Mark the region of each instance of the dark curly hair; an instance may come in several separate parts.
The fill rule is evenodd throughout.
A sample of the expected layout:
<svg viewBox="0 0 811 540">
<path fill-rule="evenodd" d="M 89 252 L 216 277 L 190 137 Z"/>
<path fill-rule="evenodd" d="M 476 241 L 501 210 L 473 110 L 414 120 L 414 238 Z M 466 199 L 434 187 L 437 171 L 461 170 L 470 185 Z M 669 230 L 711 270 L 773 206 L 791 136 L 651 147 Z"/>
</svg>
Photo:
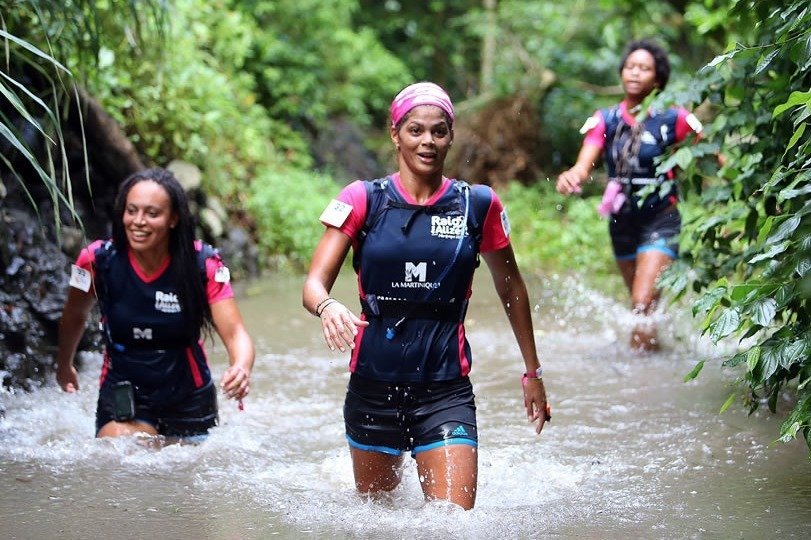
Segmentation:
<svg viewBox="0 0 811 540">
<path fill-rule="evenodd" d="M 128 246 L 123 219 L 128 193 L 138 183 L 144 181 L 153 181 L 165 189 L 170 199 L 172 212 L 178 217 L 177 225 L 169 231 L 169 251 L 172 257 L 169 270 L 176 281 L 179 301 L 191 334 L 199 337 L 203 331 L 208 336 L 213 326 L 211 310 L 207 298 L 204 281 L 197 262 L 197 251 L 194 246 L 195 236 L 195 226 L 185 191 L 172 172 L 158 167 L 148 169 L 132 174 L 121 183 L 114 205 L 112 232 L 114 246 Z M 189 276 L 200 276 L 200 279 L 188 279 Z"/>
<path fill-rule="evenodd" d="M 664 90 L 669 79 L 671 69 L 667 53 L 663 48 L 656 43 L 650 40 L 643 39 L 643 40 L 634 41 L 628 44 L 620 62 L 618 70 L 620 74 L 629 56 L 637 50 L 645 50 L 653 56 L 655 63 L 656 80 L 660 90 Z"/>
</svg>

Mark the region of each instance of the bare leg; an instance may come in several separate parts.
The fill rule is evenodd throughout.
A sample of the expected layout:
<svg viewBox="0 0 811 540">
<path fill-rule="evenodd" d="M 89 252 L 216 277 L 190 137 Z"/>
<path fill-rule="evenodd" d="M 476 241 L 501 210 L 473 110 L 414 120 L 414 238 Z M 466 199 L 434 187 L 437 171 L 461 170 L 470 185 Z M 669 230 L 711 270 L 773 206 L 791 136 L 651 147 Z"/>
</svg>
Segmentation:
<svg viewBox="0 0 811 540">
<path fill-rule="evenodd" d="M 108 437 L 114 437 L 129 436 L 138 433 L 145 433 L 149 435 L 158 435 L 157 430 L 150 424 L 134 421 L 120 422 L 114 421 L 110 421 L 101 428 L 96 436 L 97 438 Z"/>
<path fill-rule="evenodd" d="M 350 447 L 356 488 L 360 494 L 371 495 L 392 491 L 399 485 L 401 477 L 402 456 L 395 456 L 378 452 L 366 451 Z"/>
<path fill-rule="evenodd" d="M 633 293 L 633 286 L 636 269 L 636 259 L 631 260 L 616 260 L 617 264 L 629 293 Z"/>
<path fill-rule="evenodd" d="M 475 503 L 477 483 L 477 448 L 462 443 L 440 447 L 420 453 L 416 457 L 419 478 L 426 500 L 446 500 L 459 506 L 466 510 L 472 509 Z"/>
<path fill-rule="evenodd" d="M 632 308 L 634 313 L 640 315 L 650 315 L 655 308 L 660 293 L 654 286 L 661 272 L 671 264 L 673 258 L 662 252 L 653 250 L 638 254 L 631 292 Z M 632 332 L 631 341 L 632 349 L 643 351 L 651 351 L 658 350 L 659 346 L 655 326 L 651 323 L 643 323 L 635 326 Z"/>
</svg>

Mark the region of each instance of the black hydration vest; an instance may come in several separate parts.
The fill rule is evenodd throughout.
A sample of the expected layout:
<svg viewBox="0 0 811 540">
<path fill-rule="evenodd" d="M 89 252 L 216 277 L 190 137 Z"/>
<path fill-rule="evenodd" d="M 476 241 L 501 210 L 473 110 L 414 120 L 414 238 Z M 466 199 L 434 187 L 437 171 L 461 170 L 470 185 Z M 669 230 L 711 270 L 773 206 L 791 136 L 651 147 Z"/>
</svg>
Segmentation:
<svg viewBox="0 0 811 540">
<path fill-rule="evenodd" d="M 388 177 L 364 182 L 367 195 L 366 219 L 358 234 L 352 261 L 359 276 L 362 310 L 370 325 L 364 330 L 354 372 L 379 380 L 445 380 L 460 377 L 460 356 L 470 357 L 469 346 L 459 337 L 467 306 L 467 297 L 475 270 L 478 265 L 483 223 L 492 201 L 487 186 L 471 186 L 456 179 L 434 205 L 416 205 L 406 202 L 395 187 L 392 179 Z"/>
<path fill-rule="evenodd" d="M 614 180 L 624 185 L 624 190 L 629 199 L 623 211 L 658 211 L 669 205 L 677 196 L 677 189 L 675 183 L 668 180 L 664 174 L 656 175 L 657 164 L 655 159 L 665 153 L 667 148 L 676 142 L 676 125 L 678 117 L 678 109 L 670 108 L 662 112 L 651 110 L 641 124 L 641 138 L 638 151 L 632 155 L 622 156 L 622 150 L 629 142 L 633 128 L 623 119 L 620 107 L 616 106 L 600 110 L 605 121 L 605 148 L 604 157 L 610 180 Z M 643 190 L 646 196 L 640 205 L 638 193 Z"/>
</svg>

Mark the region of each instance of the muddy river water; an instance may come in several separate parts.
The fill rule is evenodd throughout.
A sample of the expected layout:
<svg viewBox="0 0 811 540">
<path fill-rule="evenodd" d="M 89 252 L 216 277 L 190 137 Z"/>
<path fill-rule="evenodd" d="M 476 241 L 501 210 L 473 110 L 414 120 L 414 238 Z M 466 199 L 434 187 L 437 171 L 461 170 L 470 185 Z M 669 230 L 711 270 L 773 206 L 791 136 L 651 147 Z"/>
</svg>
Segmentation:
<svg viewBox="0 0 811 540">
<path fill-rule="evenodd" d="M 631 354 L 625 343 L 630 323 L 624 305 L 568 280 L 553 278 L 527 280 L 554 419 L 538 438 L 523 414 L 519 376 L 523 367 L 505 315 L 498 304 L 486 268 L 476 279 L 467 325 L 474 356 L 472 378 L 477 398 L 480 437 L 478 505 L 470 513 L 422 500 L 413 460 L 407 460 L 403 483 L 388 500 L 372 502 L 355 495 L 341 412 L 347 376 L 347 355 L 328 351 L 321 340 L 317 321 L 300 307 L 301 276 L 274 275 L 240 293 L 240 307 L 258 347 L 252 392 L 240 413 L 232 402 L 220 401 L 220 424 L 203 444 L 150 450 L 132 439 L 96 440 L 92 438 L 100 358 L 88 355 L 81 375 L 82 391 L 77 395 L 61 394 L 53 383 L 29 394 L 0 391 L 0 537 L 12 539 L 66 539 L 127 538 L 241 540 L 271 538 L 748 538 L 811 538 L 811 464 L 804 442 L 776 443 L 780 419 L 763 408 L 751 416 L 738 404 L 718 414 L 739 373 L 721 370 L 719 361 L 710 361 L 696 381 L 682 381 L 698 359 L 717 357 L 722 351 L 696 336 L 686 308 L 672 308 L 662 320 L 664 351 L 644 358 Z M 354 282 L 345 270 L 335 294 L 354 306 Z M 210 347 L 210 362 L 218 378 L 226 361 L 220 343 Z M 791 403 L 782 398 L 778 405 L 783 413 Z"/>
</svg>

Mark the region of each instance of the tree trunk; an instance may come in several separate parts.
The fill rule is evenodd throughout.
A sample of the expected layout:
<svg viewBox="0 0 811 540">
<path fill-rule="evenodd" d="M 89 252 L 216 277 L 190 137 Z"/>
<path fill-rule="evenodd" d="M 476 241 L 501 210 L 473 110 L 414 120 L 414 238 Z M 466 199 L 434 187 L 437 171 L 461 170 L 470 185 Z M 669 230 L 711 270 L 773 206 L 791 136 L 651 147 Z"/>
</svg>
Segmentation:
<svg viewBox="0 0 811 540">
<path fill-rule="evenodd" d="M 486 21 L 482 47 L 480 78 L 480 94 L 491 92 L 493 84 L 494 59 L 496 48 L 497 21 L 496 12 L 497 0 L 483 0 L 485 12 Z"/>
<path fill-rule="evenodd" d="M 99 102 L 81 87 L 78 91 L 80 105 L 83 117 L 84 131 L 88 147 L 94 154 L 93 159 L 98 160 L 109 177 L 122 180 L 131 174 L 146 168 L 136 148 L 119 125 L 103 108 Z"/>
</svg>

